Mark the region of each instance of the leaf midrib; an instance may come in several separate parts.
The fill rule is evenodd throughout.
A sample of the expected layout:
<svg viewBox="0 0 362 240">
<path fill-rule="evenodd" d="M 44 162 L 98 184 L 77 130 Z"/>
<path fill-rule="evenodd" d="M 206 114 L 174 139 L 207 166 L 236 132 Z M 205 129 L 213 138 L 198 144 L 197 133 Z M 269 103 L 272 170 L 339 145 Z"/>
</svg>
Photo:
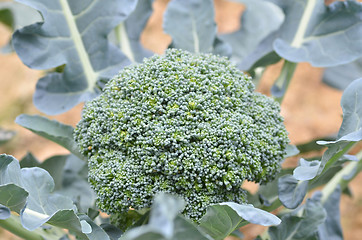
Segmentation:
<svg viewBox="0 0 362 240">
<path fill-rule="evenodd" d="M 81 35 L 76 24 L 75 19 L 72 13 L 69 5 L 67 1 L 68 0 L 60 0 L 60 4 L 70 31 L 70 37 L 74 44 L 79 57 L 85 75 L 88 83 L 88 87 L 87 90 L 93 92 L 94 90 L 93 88 L 97 80 L 98 75 L 94 70 L 92 66 L 88 55 L 84 45 L 82 39 Z"/>
</svg>

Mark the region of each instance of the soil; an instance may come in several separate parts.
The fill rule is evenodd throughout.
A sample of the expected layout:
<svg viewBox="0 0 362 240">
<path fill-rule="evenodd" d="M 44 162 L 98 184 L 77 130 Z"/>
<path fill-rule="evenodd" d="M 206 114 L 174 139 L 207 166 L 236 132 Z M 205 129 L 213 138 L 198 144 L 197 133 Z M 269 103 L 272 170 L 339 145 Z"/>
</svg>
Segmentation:
<svg viewBox="0 0 362 240">
<path fill-rule="evenodd" d="M 285 119 L 285 124 L 292 143 L 297 144 L 307 142 L 313 139 L 336 133 L 340 126 L 342 119 L 342 111 L 340 107 L 341 92 L 329 87 L 321 82 L 323 69 L 313 67 L 306 63 L 302 63 L 298 66 L 282 105 L 281 113 Z M 28 69 L 15 54 L 9 54 L 0 56 L 0 126 L 7 129 L 12 129 L 17 131 L 16 137 L 8 143 L 0 147 L 0 153 L 11 154 L 20 160 L 27 152 L 31 152 L 41 161 L 56 154 L 67 154 L 65 149 L 18 126 L 14 122 L 16 116 L 23 113 L 44 115 L 33 106 L 32 98 L 37 80 L 43 73 L 39 71 Z M 353 193 L 353 198 L 342 195 L 341 208 L 341 221 L 345 240 L 358 240 L 362 234 L 362 188 L 358 185 L 362 180 L 362 173 L 351 182 L 351 189 Z M 150 20 L 141 38 L 142 44 L 149 49 L 160 54 L 166 49 L 172 39 L 162 31 L 162 15 L 168 0 L 156 0 L 154 4 L 155 11 Z M 218 25 L 218 31 L 223 33 L 231 32 L 240 26 L 239 18 L 245 8 L 240 4 L 222 0 L 215 0 L 215 19 Z M 280 62 L 268 68 L 257 90 L 269 95 L 269 89 L 281 70 L 282 63 Z M 82 108 L 82 104 L 79 105 L 67 113 L 49 117 L 74 126 L 79 121 Z M 251 225 L 241 229 L 247 239 L 252 239 L 265 229 L 263 227 Z M 9 40 L 11 33 L 5 26 L 0 25 L 0 46 L 2 46 Z M 12 235 L 3 232 L 0 239 L 20 239 Z M 286 166 L 294 166 L 298 163 L 295 158 L 286 161 Z M 249 184 L 245 187 L 255 191 L 257 187 L 255 184 Z"/>
</svg>

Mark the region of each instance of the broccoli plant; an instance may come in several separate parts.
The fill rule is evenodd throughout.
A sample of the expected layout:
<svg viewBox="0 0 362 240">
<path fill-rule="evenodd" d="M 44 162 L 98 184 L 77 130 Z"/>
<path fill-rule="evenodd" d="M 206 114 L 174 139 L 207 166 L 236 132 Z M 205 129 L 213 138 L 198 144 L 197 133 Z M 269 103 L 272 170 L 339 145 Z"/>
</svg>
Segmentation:
<svg viewBox="0 0 362 240">
<path fill-rule="evenodd" d="M 355 0 L 337 1 L 327 5 L 323 0 L 233 0 L 245 6 L 240 18 L 241 26 L 228 34 L 217 33 L 213 0 L 170 0 L 167 4 L 163 20 L 163 29 L 172 39 L 161 54 L 155 54 L 142 46 L 140 39 L 153 12 L 153 0 L 18 0 L 0 4 L 0 21 L 14 33 L 2 53 L 15 52 L 27 67 L 45 71 L 35 87 L 34 104 L 43 113 L 53 115 L 64 113 L 83 101 L 84 107 L 76 128 L 42 116 L 22 114 L 14 121 L 25 128 L 66 148 L 70 154 L 57 156 L 41 161 L 29 153 L 19 161 L 10 155 L 0 154 L 0 226 L 24 239 L 37 240 L 79 239 L 90 240 L 134 240 L 138 239 L 157 240 L 185 239 L 198 240 L 221 240 L 230 236 L 243 239 L 239 228 L 251 223 L 267 226 L 256 238 L 260 240 L 313 239 L 343 239 L 339 208 L 341 194 L 351 194 L 348 185 L 362 169 L 362 153 L 357 144 L 362 140 L 362 82 L 360 65 L 362 54 L 362 3 Z M 279 108 L 299 62 L 309 62 L 312 66 L 326 68 L 322 81 L 344 91 L 342 98 L 343 122 L 336 137 L 314 141 L 298 146 L 290 145 Z M 267 66 L 282 60 L 283 66 L 271 89 L 271 98 L 254 91 Z M 6 144 L 14 135 L 13 131 L 0 128 L 0 144 Z M 293 155 L 300 159 L 297 167 L 282 169 L 281 164 Z M 300 154 L 320 148 L 326 149 L 319 157 L 304 159 Z M 257 193 L 251 193 L 241 187 L 248 180 L 258 184 Z"/>
</svg>

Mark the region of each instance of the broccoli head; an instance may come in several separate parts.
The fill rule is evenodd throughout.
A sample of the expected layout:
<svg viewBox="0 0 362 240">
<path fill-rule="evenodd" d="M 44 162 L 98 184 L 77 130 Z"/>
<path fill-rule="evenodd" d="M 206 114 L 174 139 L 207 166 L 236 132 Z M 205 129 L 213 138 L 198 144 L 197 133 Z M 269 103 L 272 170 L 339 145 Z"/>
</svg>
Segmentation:
<svg viewBox="0 0 362 240">
<path fill-rule="evenodd" d="M 154 56 L 145 60 L 142 64 L 126 67 L 116 76 L 108 82 L 100 96 L 85 105 L 83 115 L 75 130 L 75 138 L 81 151 L 89 160 L 89 180 L 97 195 L 97 205 L 109 214 L 127 212 L 129 208 L 141 209 L 150 207 L 154 195 L 159 192 L 172 193 L 183 197 L 187 204 L 184 214 L 195 221 L 200 219 L 210 204 L 228 201 L 245 202 L 245 194 L 241 186 L 244 180 L 264 183 L 272 180 L 280 168 L 280 164 L 286 153 L 286 147 L 289 142 L 278 104 L 274 100 L 254 91 L 254 86 L 250 78 L 241 72 L 225 58 L 208 54 L 192 54 L 181 50 L 169 49 L 164 56 Z"/>
</svg>

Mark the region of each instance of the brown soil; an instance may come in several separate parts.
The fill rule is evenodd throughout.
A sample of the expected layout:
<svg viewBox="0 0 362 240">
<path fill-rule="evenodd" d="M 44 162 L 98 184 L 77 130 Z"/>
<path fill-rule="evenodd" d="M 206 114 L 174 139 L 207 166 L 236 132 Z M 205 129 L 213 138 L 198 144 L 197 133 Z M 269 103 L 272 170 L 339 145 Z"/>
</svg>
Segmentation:
<svg viewBox="0 0 362 240">
<path fill-rule="evenodd" d="M 300 63 L 298 67 L 282 106 L 282 113 L 289 136 L 293 144 L 303 143 L 315 138 L 325 136 L 337 132 L 342 120 L 341 116 L 342 112 L 339 104 L 342 93 L 327 86 L 320 81 L 324 69 L 315 68 L 305 63 Z M 17 130 L 17 136 L 10 142 L 0 148 L 0 153 L 11 154 L 20 159 L 29 151 L 41 160 L 45 159 L 56 154 L 63 154 L 68 153 L 65 149 L 18 126 L 14 123 L 14 119 L 20 114 L 42 114 L 33 106 L 32 97 L 37 80 L 42 73 L 25 67 L 15 53 L 7 55 L 0 55 L 0 127 Z M 343 195 L 341 206 L 342 225 L 344 232 L 344 238 L 348 240 L 358 240 L 362 234 L 362 188 L 358 185 L 362 180 L 361 174 L 351 182 L 351 188 L 354 195 L 353 199 Z M 162 53 L 172 39 L 162 31 L 162 15 L 168 0 L 159 0 L 154 3 L 155 12 L 152 16 L 141 38 L 143 45 L 157 53 Z M 215 19 L 218 24 L 218 32 L 230 32 L 236 29 L 240 24 L 238 20 L 244 8 L 242 5 L 224 0 L 215 0 L 216 14 Z M 280 72 L 282 62 L 267 69 L 258 91 L 268 94 L 271 85 Z M 80 105 L 66 113 L 49 117 L 74 126 L 79 120 L 82 106 Z M 259 233 L 263 231 L 264 227 L 254 226 L 248 226 L 242 230 L 248 239 L 252 239 Z M 0 30 L 0 46 L 4 45 L 11 35 L 10 31 L 1 25 Z M 296 159 L 286 162 L 289 166 L 296 165 Z M 11 239 L 19 239 L 9 234 L 5 234 Z M 255 184 L 250 187 L 255 189 Z"/>
</svg>

